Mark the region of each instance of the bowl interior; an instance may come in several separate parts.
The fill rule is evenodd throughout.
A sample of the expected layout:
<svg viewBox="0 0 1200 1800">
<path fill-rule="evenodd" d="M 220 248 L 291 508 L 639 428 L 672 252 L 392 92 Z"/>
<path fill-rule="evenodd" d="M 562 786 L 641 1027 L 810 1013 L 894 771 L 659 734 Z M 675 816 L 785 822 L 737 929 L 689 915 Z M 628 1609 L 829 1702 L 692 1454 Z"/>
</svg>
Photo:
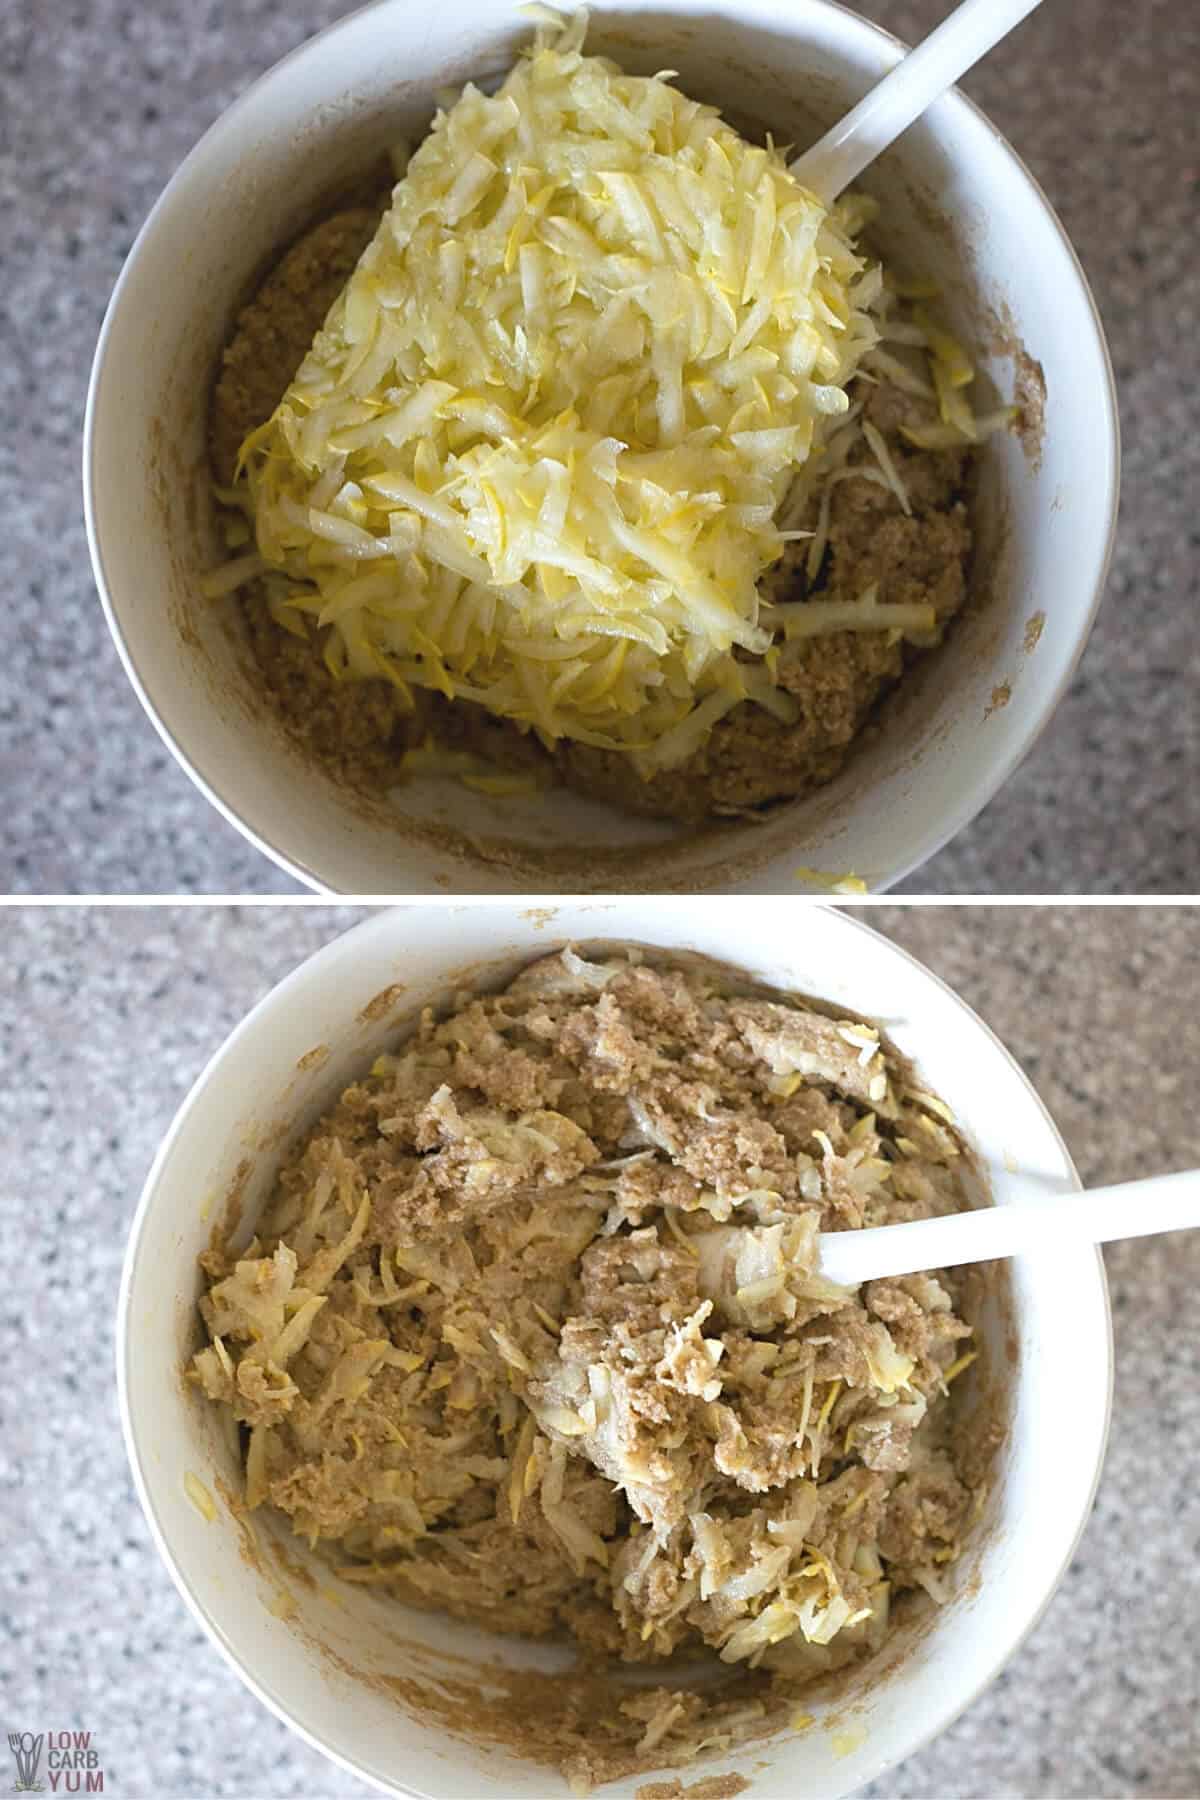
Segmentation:
<svg viewBox="0 0 1200 1800">
<path fill-rule="evenodd" d="M 557 1774 L 471 1738 L 463 1723 L 505 1685 L 505 1669 L 561 1670 L 563 1652 L 495 1637 L 397 1605 L 335 1578 L 262 1514 L 241 1518 L 238 1450 L 217 1412 L 180 1378 L 197 1337 L 198 1254 L 232 1205 L 248 1236 L 287 1139 L 304 1128 L 381 1048 L 392 1045 L 423 1004 L 446 1005 L 460 986 L 499 984 L 526 961 L 570 941 L 629 941 L 720 958 L 777 987 L 807 992 L 875 1018 L 956 1111 L 999 1203 L 1048 1204 L 1077 1185 L 1066 1151 L 1041 1103 L 1002 1047 L 950 992 L 896 948 L 844 915 L 809 908 L 798 932 L 793 907 L 765 901 L 752 948 L 744 943 L 731 902 L 695 909 L 632 901 L 556 908 L 548 919 L 519 911 L 402 909 L 373 918 L 314 957 L 255 1009 L 210 1065 L 180 1114 L 148 1180 L 126 1261 L 118 1346 L 124 1422 L 139 1492 L 166 1563 L 196 1615 L 255 1693 L 314 1745 L 387 1791 L 459 1800 L 566 1792 Z M 986 1354 L 964 1380 L 964 1405 L 991 1405 L 998 1387 L 1006 1394 L 1007 1434 L 978 1538 L 956 1569 L 953 1600 L 813 1707 L 814 1725 L 703 1766 L 701 1773 L 741 1772 L 764 1800 L 805 1793 L 832 1800 L 866 1782 L 948 1722 L 996 1671 L 1037 1615 L 1069 1557 L 1089 1506 L 1106 1432 L 1110 1347 L 1102 1266 L 1095 1252 L 1014 1263 L 1011 1308 L 989 1305 L 978 1319 Z M 642 1776 L 603 1791 L 630 1800 Z"/>
<path fill-rule="evenodd" d="M 1115 482 L 1115 439 L 1106 356 L 1091 303 L 1069 248 L 1029 178 L 985 120 L 956 95 L 939 101 L 864 180 L 883 205 L 876 237 L 897 264 L 941 281 L 949 311 L 996 394 L 1023 396 L 1042 423 L 992 440 L 982 453 L 973 604 L 942 653 L 895 697 L 886 722 L 832 786 L 762 822 L 697 833 L 632 819 L 567 794 L 486 801 L 444 781 L 413 783 L 371 802 L 351 797 L 288 742 L 261 700 L 248 651 L 231 624 L 235 605 L 201 600 L 197 579 L 218 561 L 203 442 L 213 373 L 236 311 L 278 252 L 392 141 L 424 130 L 438 86 L 499 75 L 529 31 L 517 14 L 484 0 L 460 0 L 415 30 L 407 0 L 381 0 L 287 58 L 226 113 L 180 169 L 141 235 L 115 294 L 93 377 L 85 445 L 85 489 L 97 576 L 128 671 L 165 739 L 203 789 L 252 840 L 311 885 L 346 892 L 788 891 L 797 865 L 859 874 L 881 889 L 926 857 L 981 806 L 1024 753 L 1057 699 L 1086 636 L 1105 564 Z M 641 73 L 675 67 L 686 90 L 798 144 L 810 141 L 889 67 L 900 52 L 888 37 L 823 0 L 721 0 L 699 13 L 690 0 L 612 0 L 594 17 L 588 44 Z"/>
</svg>

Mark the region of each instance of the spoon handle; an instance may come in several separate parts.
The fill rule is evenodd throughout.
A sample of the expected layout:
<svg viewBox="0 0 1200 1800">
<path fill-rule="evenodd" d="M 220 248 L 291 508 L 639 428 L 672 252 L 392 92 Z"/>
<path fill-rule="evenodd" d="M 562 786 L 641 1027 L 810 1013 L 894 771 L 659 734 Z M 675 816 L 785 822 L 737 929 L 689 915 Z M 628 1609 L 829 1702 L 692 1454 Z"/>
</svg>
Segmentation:
<svg viewBox="0 0 1200 1800">
<path fill-rule="evenodd" d="M 1028 1253 L 1110 1241 L 1200 1226 L 1200 1171 L 1185 1171 L 1077 1193 L 863 1230 L 819 1235 L 819 1271 L 832 1281 L 856 1287 L 864 1281 Z"/>
<path fill-rule="evenodd" d="M 909 52 L 867 95 L 814 145 L 791 164 L 791 173 L 827 206 L 932 103 L 1037 6 L 1041 0 L 965 0 L 917 47 Z"/>
</svg>

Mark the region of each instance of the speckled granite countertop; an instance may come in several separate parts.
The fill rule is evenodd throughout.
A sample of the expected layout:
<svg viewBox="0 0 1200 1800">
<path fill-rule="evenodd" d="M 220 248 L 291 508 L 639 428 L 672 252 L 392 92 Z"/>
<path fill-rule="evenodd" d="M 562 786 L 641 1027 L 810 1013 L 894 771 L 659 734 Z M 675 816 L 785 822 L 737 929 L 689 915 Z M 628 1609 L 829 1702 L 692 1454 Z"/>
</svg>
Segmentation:
<svg viewBox="0 0 1200 1800">
<path fill-rule="evenodd" d="M 250 1005 L 304 956 L 361 916 L 350 908 L 29 910 L 8 916 L 6 952 L 17 982 L 0 993 L 0 1059 L 21 1077 L 0 1087 L 0 1202 L 10 1270 L 21 1272 L 0 1306 L 0 1364 L 7 1378 L 0 1473 L 0 1680 L 5 1730 L 91 1730 L 103 1763 L 106 1793 L 135 1800 L 365 1800 L 368 1790 L 305 1748 L 252 1699 L 195 1627 L 154 1553 L 125 1468 L 113 1391 L 111 1328 L 120 1261 L 138 1190 L 161 1135 L 200 1067 Z M 1200 1613 L 1200 1234 L 1116 1245 L 1107 1253 L 1118 1345 L 1112 1445 L 1095 1513 L 1067 1578 L 1040 1625 L 1000 1679 L 947 1733 L 870 1791 L 873 1800 L 1093 1800 L 1198 1800 L 1200 1785 L 1195 1622 Z M 1200 1164 L 1200 1121 L 1194 1101 L 1200 1030 L 1193 994 L 1200 955 L 1200 913 L 1178 910 L 884 909 L 872 921 L 927 961 L 983 1013 L 1038 1083 L 1089 1182 Z"/>
<path fill-rule="evenodd" d="M 176 0 L 21 0 L 0 10 L 0 206 L 6 219 L 5 292 L 0 314 L 0 507 L 5 523 L 8 646 L 0 668 L 0 790 L 5 796 L 0 891 L 291 892 L 293 885 L 216 814 L 177 769 L 139 709 L 110 644 L 91 580 L 79 506 L 78 451 L 86 378 L 103 308 L 134 234 L 166 179 L 205 128 L 250 80 L 317 28 L 350 9 L 337 0 L 243 0 L 233 9 Z M 1200 713 L 1190 699 L 1200 678 L 1200 636 L 1196 633 L 1198 381 L 1194 337 L 1200 277 L 1194 222 L 1198 176 L 1194 120 L 1200 103 L 1200 13 L 1192 0 L 1078 0 L 1045 8 L 965 84 L 1027 161 L 1059 211 L 1089 273 L 1109 332 L 1121 395 L 1126 450 L 1122 523 L 1107 604 L 1071 692 L 1030 760 L 974 824 L 906 886 L 925 892 L 1190 892 L 1200 888 L 1200 790 L 1189 774 L 1200 761 Z M 947 10 L 947 0 L 864 0 L 863 10 L 911 41 Z"/>
</svg>

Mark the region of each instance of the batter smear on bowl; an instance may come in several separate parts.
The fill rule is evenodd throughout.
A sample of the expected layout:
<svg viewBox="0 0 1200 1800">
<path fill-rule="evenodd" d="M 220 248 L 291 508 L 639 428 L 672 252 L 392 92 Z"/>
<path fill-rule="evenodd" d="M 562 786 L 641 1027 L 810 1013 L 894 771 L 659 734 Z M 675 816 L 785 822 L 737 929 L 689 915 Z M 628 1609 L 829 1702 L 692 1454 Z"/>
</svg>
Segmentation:
<svg viewBox="0 0 1200 1800">
<path fill-rule="evenodd" d="M 828 210 L 791 175 L 778 148 L 752 144 L 662 78 L 628 77 L 612 62 L 582 54 L 583 19 L 545 23 L 496 96 L 467 86 L 409 159 L 381 218 L 353 209 L 326 221 L 288 255 L 240 319 L 216 392 L 211 439 L 222 499 L 243 510 L 233 529 L 239 555 L 207 583 L 214 597 L 243 588 L 259 663 L 287 720 L 327 762 L 377 791 L 433 766 L 490 791 L 556 778 L 631 810 L 685 819 L 749 813 L 831 778 L 884 692 L 915 657 L 936 646 L 963 602 L 971 541 L 966 502 L 971 448 L 1013 411 L 976 419 L 964 397 L 974 372 L 958 344 L 857 245 L 872 206 L 850 197 Z"/>
<path fill-rule="evenodd" d="M 945 1213 L 965 1206 L 960 1140 L 949 1114 L 867 1024 L 749 988 L 728 970 L 651 966 L 633 949 L 589 962 L 569 949 L 530 965 L 502 992 L 464 1001 L 441 1022 L 427 1011 L 414 1034 L 347 1090 L 286 1161 L 251 1244 L 204 1254 L 206 1346 L 192 1360 L 192 1379 L 244 1427 L 246 1505 L 277 1507 L 343 1577 L 504 1633 L 573 1638 L 587 1656 L 664 1666 L 663 1677 L 578 1724 L 558 1745 L 565 1771 L 578 1788 L 633 1770 L 677 1765 L 761 1730 L 772 1689 L 792 1691 L 878 1650 L 913 1594 L 939 1601 L 984 1497 L 984 1467 L 957 1426 L 951 1386 L 973 1359 L 960 1275 L 920 1275 L 842 1290 L 815 1274 L 817 1234 Z M 678 1672 L 699 1658 L 731 1681 L 696 1692 Z"/>
</svg>

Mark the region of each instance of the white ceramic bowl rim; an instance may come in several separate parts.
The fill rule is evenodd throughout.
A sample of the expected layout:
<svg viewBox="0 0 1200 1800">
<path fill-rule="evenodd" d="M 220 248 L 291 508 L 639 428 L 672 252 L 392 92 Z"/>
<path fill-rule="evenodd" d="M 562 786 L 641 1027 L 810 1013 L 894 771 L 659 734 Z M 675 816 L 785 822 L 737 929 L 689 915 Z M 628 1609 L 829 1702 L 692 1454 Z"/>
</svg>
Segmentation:
<svg viewBox="0 0 1200 1800">
<path fill-rule="evenodd" d="M 116 283 L 99 334 L 87 393 L 82 444 L 82 468 L 85 522 L 95 580 L 107 622 L 125 671 L 150 721 L 174 759 L 221 815 L 261 852 L 297 881 L 321 894 L 333 891 L 314 868 L 281 850 L 246 820 L 201 764 L 201 759 L 184 749 L 153 699 L 113 600 L 102 549 L 95 499 L 97 398 L 123 297 L 144 246 L 153 236 L 185 173 L 203 161 L 210 142 L 230 131 L 256 107 L 260 90 L 296 60 L 316 52 L 321 44 L 375 12 L 396 4 L 394 0 L 368 0 L 367 4 L 322 29 L 261 74 L 207 130 L 170 178 L 139 231 Z M 987 132 L 1024 181 L 1031 201 L 1041 209 L 1074 271 L 1089 316 L 1104 374 L 1103 396 L 1106 532 L 1083 553 L 1092 566 L 1089 606 L 1078 621 L 1073 650 L 1039 703 L 1029 729 L 1000 759 L 986 762 L 953 807 L 914 834 L 910 853 L 876 887 L 883 892 L 924 864 L 965 827 L 1004 785 L 1034 747 L 1068 689 L 1089 638 L 1103 594 L 1115 540 L 1120 479 L 1120 429 L 1114 375 L 1100 316 L 1088 280 L 1067 234 L 1037 180 L 978 105 L 955 87 L 942 103 L 966 110 Z M 810 10 L 841 15 L 849 31 L 903 54 L 908 47 L 891 32 L 866 20 L 836 0 L 806 0 Z"/>
<path fill-rule="evenodd" d="M 122 1433 L 138 1497 L 158 1551 L 190 1612 L 245 1685 L 280 1720 L 319 1753 L 382 1792 L 418 1800 L 438 1800 L 429 1790 L 405 1786 L 396 1777 L 332 1747 L 298 1715 L 265 1675 L 248 1667 L 187 1579 L 161 1521 L 147 1476 L 143 1445 L 130 1403 L 129 1372 L 134 1347 L 132 1309 L 145 1224 L 154 1204 L 160 1177 L 203 1094 L 245 1037 L 251 1037 L 286 995 L 309 984 L 319 969 L 359 953 L 388 932 L 393 912 L 385 910 L 363 921 L 315 951 L 259 1000 L 209 1059 L 178 1110 L 147 1175 L 132 1225 L 122 1269 L 116 1320 L 115 1359 Z M 1097 1249 L 1083 1253 L 1093 1263 L 1104 1323 L 1103 1368 L 1097 1371 L 1103 1386 L 1102 1405 L 1083 1505 L 1073 1532 L 1036 1607 L 1025 1618 L 1018 1633 L 1000 1644 L 972 1689 L 940 1713 L 935 1708 L 919 1733 L 871 1771 L 875 1779 L 934 1739 L 960 1717 L 1018 1651 L 1043 1616 L 1078 1547 L 1090 1515 L 1103 1468 L 1113 1397 L 1113 1344 L 1111 1308 L 1102 1253 Z M 851 913 L 838 914 L 854 930 L 886 943 L 889 950 L 942 992 L 1007 1063 L 1036 1106 L 1076 1189 L 1083 1187 L 1060 1131 L 1023 1069 L 990 1027 L 950 986 L 909 953 Z M 573 932 L 574 940 L 636 938 L 635 930 L 613 933 L 604 929 L 607 906 L 594 906 L 596 930 Z M 544 954 L 544 947 L 533 944 L 530 955 Z"/>
</svg>

